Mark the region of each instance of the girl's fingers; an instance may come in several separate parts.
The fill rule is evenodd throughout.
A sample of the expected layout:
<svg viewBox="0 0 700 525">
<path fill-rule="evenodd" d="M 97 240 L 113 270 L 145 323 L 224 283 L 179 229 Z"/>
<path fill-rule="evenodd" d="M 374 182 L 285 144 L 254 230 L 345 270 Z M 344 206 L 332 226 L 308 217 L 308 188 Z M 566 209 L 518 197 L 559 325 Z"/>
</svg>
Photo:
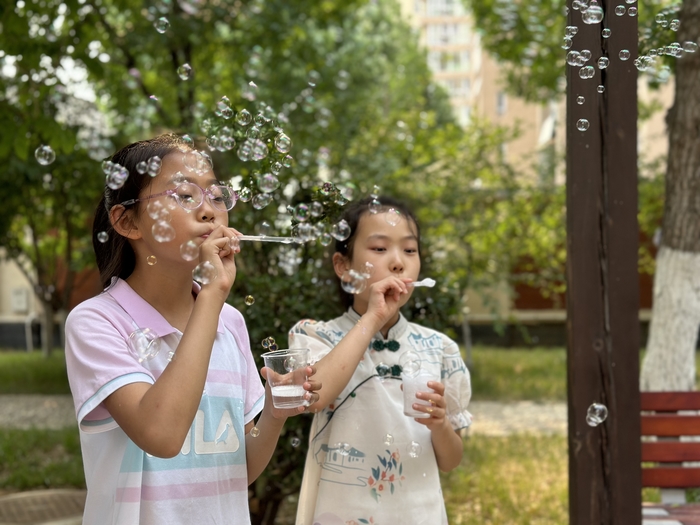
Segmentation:
<svg viewBox="0 0 700 525">
<path fill-rule="evenodd" d="M 317 381 L 306 381 L 303 386 L 306 391 L 310 392 L 315 392 L 321 389 L 322 387 L 322 383 Z"/>
</svg>

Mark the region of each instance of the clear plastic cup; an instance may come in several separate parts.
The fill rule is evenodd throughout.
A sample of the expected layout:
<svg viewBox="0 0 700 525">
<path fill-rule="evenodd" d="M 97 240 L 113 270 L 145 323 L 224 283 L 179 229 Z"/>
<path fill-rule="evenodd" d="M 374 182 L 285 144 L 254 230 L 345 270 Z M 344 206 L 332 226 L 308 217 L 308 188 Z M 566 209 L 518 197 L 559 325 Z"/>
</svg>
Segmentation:
<svg viewBox="0 0 700 525">
<path fill-rule="evenodd" d="M 420 399 L 415 396 L 419 392 L 433 392 L 427 385 L 428 382 L 436 380 L 436 378 L 426 370 L 419 370 L 416 375 L 402 374 L 403 391 L 404 401 L 404 415 L 415 418 L 427 418 L 432 417 L 427 413 L 418 411 L 413 408 L 413 404 L 417 404 L 425 406 L 431 406 L 429 401 Z"/>
<path fill-rule="evenodd" d="M 286 349 L 269 352 L 262 354 L 265 366 L 269 369 L 267 379 L 271 387 L 272 398 L 274 407 L 284 409 L 307 406 L 308 402 L 305 398 L 305 391 L 302 385 L 308 380 L 304 369 L 308 366 L 309 358 L 309 349 Z"/>
</svg>

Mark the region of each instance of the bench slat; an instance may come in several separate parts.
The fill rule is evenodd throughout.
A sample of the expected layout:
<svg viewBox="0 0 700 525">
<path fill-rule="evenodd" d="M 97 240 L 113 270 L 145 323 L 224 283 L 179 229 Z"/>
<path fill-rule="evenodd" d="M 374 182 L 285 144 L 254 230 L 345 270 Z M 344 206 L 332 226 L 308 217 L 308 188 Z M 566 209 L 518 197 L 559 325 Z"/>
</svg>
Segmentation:
<svg viewBox="0 0 700 525">
<path fill-rule="evenodd" d="M 668 415 L 652 414 L 654 415 L 641 415 L 641 435 L 646 436 L 679 436 L 684 435 L 688 436 L 695 435 L 700 435 L 700 416 Z"/>
<path fill-rule="evenodd" d="M 655 467 L 651 468 L 642 468 L 642 487 L 673 488 L 677 488 L 700 487 L 700 468 L 678 467 Z"/>
<path fill-rule="evenodd" d="M 700 461 L 700 442 L 674 442 L 663 441 L 659 442 L 642 442 L 641 457 L 643 462 L 671 462 Z"/>
<path fill-rule="evenodd" d="M 694 391 L 690 392 L 641 392 L 641 410 L 646 411 L 667 411 L 690 410 L 700 410 L 700 391 Z"/>
</svg>

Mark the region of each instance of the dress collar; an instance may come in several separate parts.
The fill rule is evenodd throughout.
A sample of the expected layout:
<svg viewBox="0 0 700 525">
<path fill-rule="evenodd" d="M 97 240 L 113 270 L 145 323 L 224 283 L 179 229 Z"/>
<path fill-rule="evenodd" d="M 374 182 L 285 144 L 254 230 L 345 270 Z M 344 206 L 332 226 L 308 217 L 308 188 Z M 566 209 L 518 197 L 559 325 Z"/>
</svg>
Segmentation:
<svg viewBox="0 0 700 525">
<path fill-rule="evenodd" d="M 404 334 L 408 327 L 408 322 L 403 314 L 399 313 L 399 320 L 390 328 L 386 340 L 382 335 L 380 331 L 373 335 L 372 339 L 382 340 L 380 341 L 396 340 L 400 339 Z M 354 326 L 361 316 L 351 307 L 349 307 L 344 316 L 350 320 Z"/>
</svg>

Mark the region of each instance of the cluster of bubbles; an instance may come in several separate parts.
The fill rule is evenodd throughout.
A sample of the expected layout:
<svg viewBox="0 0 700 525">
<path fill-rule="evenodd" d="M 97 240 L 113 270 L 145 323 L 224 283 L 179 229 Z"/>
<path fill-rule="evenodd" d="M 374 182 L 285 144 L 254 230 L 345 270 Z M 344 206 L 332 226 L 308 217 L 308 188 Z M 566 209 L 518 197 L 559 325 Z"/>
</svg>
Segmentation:
<svg viewBox="0 0 700 525">
<path fill-rule="evenodd" d="M 596 427 L 605 421 L 608 415 L 608 410 L 606 406 L 602 404 L 598 403 L 594 403 L 589 406 L 587 411 L 586 420 L 587 424 L 592 427 Z"/>
<path fill-rule="evenodd" d="M 111 189 L 116 191 L 121 188 L 129 177 L 129 173 L 127 169 L 119 164 L 105 159 L 102 164 L 102 168 L 105 175 L 105 184 Z"/>
<path fill-rule="evenodd" d="M 130 334 L 128 343 L 131 350 L 136 356 L 140 364 L 141 362 L 148 360 L 152 360 L 160 352 L 161 341 L 155 331 L 149 328 L 143 328 L 136 330 Z"/>
<path fill-rule="evenodd" d="M 53 149 L 48 145 L 40 145 L 35 151 L 35 157 L 38 163 L 44 166 L 52 164 L 56 160 L 56 155 Z"/>
<path fill-rule="evenodd" d="M 136 164 L 136 171 L 142 175 L 147 174 L 151 177 L 157 176 L 160 172 L 162 166 L 162 162 L 161 158 L 157 156 L 153 156 L 146 161 L 142 161 Z"/>
<path fill-rule="evenodd" d="M 272 337 L 266 337 L 266 338 L 262 340 L 261 344 L 263 348 L 269 351 L 274 351 L 278 350 L 278 346 L 275 341 L 276 340 Z"/>
<path fill-rule="evenodd" d="M 351 269 L 344 271 L 340 279 L 341 287 L 344 291 L 350 294 L 360 294 L 366 289 L 368 280 L 374 274 L 374 266 L 369 262 L 365 262 L 359 270 Z"/>
</svg>

